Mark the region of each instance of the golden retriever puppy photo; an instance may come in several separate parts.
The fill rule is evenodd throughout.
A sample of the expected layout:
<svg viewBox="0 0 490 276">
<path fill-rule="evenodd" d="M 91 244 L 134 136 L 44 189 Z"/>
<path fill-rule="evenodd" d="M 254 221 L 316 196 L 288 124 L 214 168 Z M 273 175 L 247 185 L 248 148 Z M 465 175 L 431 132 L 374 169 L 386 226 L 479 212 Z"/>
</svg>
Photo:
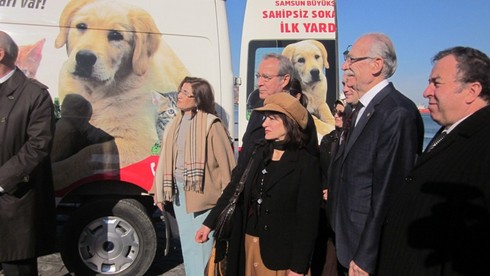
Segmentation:
<svg viewBox="0 0 490 276">
<path fill-rule="evenodd" d="M 185 67 L 173 51 L 162 38 L 160 31 L 149 13 L 141 8 L 120 1 L 110 0 L 72 0 L 66 6 L 60 16 L 60 31 L 55 41 L 55 48 L 66 47 L 68 57 L 60 72 L 59 95 L 61 101 L 70 93 L 80 94 L 92 105 L 93 113 L 89 123 L 113 137 L 119 154 L 119 164 L 121 168 L 141 160 L 149 156 L 152 147 L 159 138 L 156 130 L 157 110 L 152 101 L 152 91 L 175 92 L 180 82 L 188 73 Z M 100 151 L 93 148 L 92 152 Z"/>
<path fill-rule="evenodd" d="M 320 42 L 315 40 L 304 40 L 286 46 L 283 50 L 282 54 L 291 60 L 296 72 L 301 80 L 302 84 L 303 92 L 308 99 L 308 111 L 314 116 L 317 129 L 320 137 L 331 132 L 335 127 L 334 118 L 326 102 L 327 96 L 327 79 L 325 75 L 325 70 L 329 68 L 327 48 Z"/>
</svg>

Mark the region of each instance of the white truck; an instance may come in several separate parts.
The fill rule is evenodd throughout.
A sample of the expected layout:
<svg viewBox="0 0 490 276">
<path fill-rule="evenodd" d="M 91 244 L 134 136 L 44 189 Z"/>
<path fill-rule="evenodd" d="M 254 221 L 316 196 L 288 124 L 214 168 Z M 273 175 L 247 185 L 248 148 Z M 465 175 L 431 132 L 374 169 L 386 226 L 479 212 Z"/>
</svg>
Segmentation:
<svg viewBox="0 0 490 276">
<path fill-rule="evenodd" d="M 233 77 L 226 5 L 224 0 L 139 0 L 0 0 L 0 29 L 10 34 L 21 48 L 16 65 L 30 77 L 35 78 L 47 85 L 57 108 L 58 118 L 52 153 L 53 175 L 56 195 L 60 237 L 58 244 L 63 261 L 69 270 L 78 275 L 143 275 L 154 261 L 157 246 L 156 223 L 161 223 L 160 214 L 153 204 L 152 186 L 160 148 L 160 138 L 167 123 L 175 116 L 177 86 L 186 75 L 204 77 L 213 85 L 219 115 L 237 140 L 243 135 L 248 119 L 247 101 L 255 86 L 254 75 L 262 54 L 272 51 L 282 52 L 286 46 L 293 43 L 323 45 L 328 56 L 321 56 L 321 63 L 330 65 L 307 70 L 313 79 L 307 81 L 308 74 L 305 70 L 303 83 L 308 90 L 320 79 L 325 91 L 315 97 L 325 104 L 328 86 L 328 102 L 335 100 L 337 77 L 336 33 L 334 1 L 299 1 L 247 0 L 243 32 L 240 77 Z M 178 234 L 174 224 L 166 221 L 168 247 L 170 234 Z M 236 88 L 240 82 L 238 111 L 234 102 Z"/>
<path fill-rule="evenodd" d="M 151 190 L 160 147 L 161 132 L 177 111 L 175 106 L 177 86 L 186 75 L 203 77 L 213 85 L 219 115 L 233 134 L 233 77 L 225 2 L 220 0 L 198 0 L 162 1 L 60 0 L 26 1 L 0 1 L 0 29 L 10 34 L 21 48 L 17 64 L 29 76 L 35 78 L 47 85 L 54 101 L 60 107 L 52 154 L 53 174 L 61 233 L 59 242 L 62 258 L 68 269 L 80 275 L 100 274 L 123 275 L 141 275 L 149 268 L 155 256 L 157 241 L 154 225 L 156 219 Z"/>
</svg>

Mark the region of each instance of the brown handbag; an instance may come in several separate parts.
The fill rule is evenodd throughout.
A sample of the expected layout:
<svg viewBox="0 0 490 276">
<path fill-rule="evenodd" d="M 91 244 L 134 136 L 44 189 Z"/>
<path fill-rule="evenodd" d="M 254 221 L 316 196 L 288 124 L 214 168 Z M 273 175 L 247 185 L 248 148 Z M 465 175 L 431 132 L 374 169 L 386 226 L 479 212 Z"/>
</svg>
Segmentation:
<svg viewBox="0 0 490 276">
<path fill-rule="evenodd" d="M 223 259 L 217 262 L 215 262 L 216 252 L 216 241 L 213 245 L 210 257 L 206 265 L 204 272 L 204 276 L 224 276 L 226 272 L 227 258 L 223 258 Z"/>
</svg>

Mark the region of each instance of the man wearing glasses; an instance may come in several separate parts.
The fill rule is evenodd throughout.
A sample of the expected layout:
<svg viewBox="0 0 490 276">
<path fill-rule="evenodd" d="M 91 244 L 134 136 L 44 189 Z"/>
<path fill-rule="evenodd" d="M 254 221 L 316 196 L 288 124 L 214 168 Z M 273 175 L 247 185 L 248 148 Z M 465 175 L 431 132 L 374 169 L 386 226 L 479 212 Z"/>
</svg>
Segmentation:
<svg viewBox="0 0 490 276">
<path fill-rule="evenodd" d="M 269 53 L 263 57 L 256 74 L 258 90 L 258 99 L 253 100 L 249 99 L 249 108 L 253 109 L 263 106 L 263 101 L 269 96 L 281 92 L 289 92 L 290 80 L 293 75 L 294 68 L 290 60 L 284 56 L 274 53 Z M 257 140 L 264 138 L 264 131 L 262 125 L 262 119 L 263 115 L 257 112 L 252 111 L 246 130 L 242 139 L 242 150 L 254 145 Z M 256 93 L 256 91 L 254 91 L 251 96 Z"/>
<path fill-rule="evenodd" d="M 346 108 L 344 128 L 350 125 L 330 168 L 328 175 L 329 196 L 331 211 L 330 222 L 335 234 L 336 249 L 339 262 L 343 268 L 344 275 L 367 275 L 375 273 L 380 237 L 380 230 L 385 217 L 389 197 L 393 189 L 394 183 L 400 183 L 412 167 L 418 154 L 422 152 L 423 134 L 423 122 L 416 105 L 409 99 L 398 91 L 387 79 L 396 71 L 397 58 L 392 42 L 386 35 L 374 33 L 361 36 L 354 44 L 350 52 L 346 53 L 342 69 L 346 78 L 346 84 L 359 93 L 359 104 Z"/>
</svg>

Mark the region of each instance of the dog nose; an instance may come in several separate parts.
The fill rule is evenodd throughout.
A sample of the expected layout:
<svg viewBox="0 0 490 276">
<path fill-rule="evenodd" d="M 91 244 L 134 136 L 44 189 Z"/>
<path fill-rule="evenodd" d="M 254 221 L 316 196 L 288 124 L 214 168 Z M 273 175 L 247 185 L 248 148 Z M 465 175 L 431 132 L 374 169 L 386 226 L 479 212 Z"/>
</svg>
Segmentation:
<svg viewBox="0 0 490 276">
<path fill-rule="evenodd" d="M 317 81 L 320 79 L 320 71 L 318 69 L 314 69 L 310 71 L 310 73 L 312 80 Z"/>
<path fill-rule="evenodd" d="M 97 58 L 94 54 L 88 51 L 79 51 L 76 56 L 76 61 L 78 66 L 80 66 L 84 68 L 89 68 L 93 66 L 96 62 Z"/>
<path fill-rule="evenodd" d="M 88 51 L 79 51 L 76 55 L 75 60 L 76 58 L 76 65 L 74 75 L 76 75 L 82 77 L 90 77 L 93 71 L 93 68 L 97 60 L 97 57 L 92 53 Z"/>
</svg>

